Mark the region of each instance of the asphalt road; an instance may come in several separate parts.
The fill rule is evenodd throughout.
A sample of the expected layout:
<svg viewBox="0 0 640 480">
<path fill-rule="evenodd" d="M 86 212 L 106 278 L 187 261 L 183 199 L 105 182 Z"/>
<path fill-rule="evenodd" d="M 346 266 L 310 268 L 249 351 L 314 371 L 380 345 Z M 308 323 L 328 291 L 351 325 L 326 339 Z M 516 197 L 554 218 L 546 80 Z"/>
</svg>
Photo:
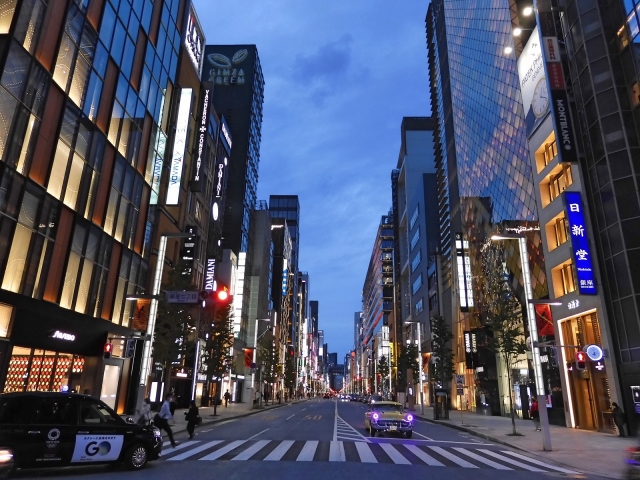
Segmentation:
<svg viewBox="0 0 640 480">
<path fill-rule="evenodd" d="M 361 403 L 326 400 L 313 400 L 262 412 L 257 414 L 200 427 L 192 441 L 183 434 L 176 436 L 182 443 L 175 450 L 166 445 L 161 459 L 151 463 L 141 472 L 129 472 L 118 466 L 99 466 L 18 472 L 16 478 L 60 478 L 101 480 L 115 478 L 145 480 L 206 479 L 244 480 L 248 478 L 273 479 L 318 479 L 349 478 L 353 475 L 369 480 L 395 479 L 405 475 L 416 475 L 420 478 L 447 479 L 502 479 L 586 478 L 597 479 L 546 462 L 535 456 L 494 444 L 447 427 L 426 422 L 415 422 L 413 439 L 387 436 L 368 437 L 363 424 L 365 406 Z"/>
</svg>

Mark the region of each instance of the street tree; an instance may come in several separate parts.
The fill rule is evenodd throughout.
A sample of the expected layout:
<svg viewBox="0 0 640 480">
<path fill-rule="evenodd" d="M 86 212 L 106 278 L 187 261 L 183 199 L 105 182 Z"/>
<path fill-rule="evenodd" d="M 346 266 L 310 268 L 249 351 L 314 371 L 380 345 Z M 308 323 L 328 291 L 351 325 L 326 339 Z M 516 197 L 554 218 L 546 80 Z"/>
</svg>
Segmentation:
<svg viewBox="0 0 640 480">
<path fill-rule="evenodd" d="M 296 372 L 295 357 L 288 355 L 285 361 L 284 380 L 285 386 L 289 392 L 289 397 L 292 398 L 296 387 Z"/>
<path fill-rule="evenodd" d="M 418 353 L 418 349 L 416 345 L 409 345 L 400 347 L 400 353 L 398 357 L 397 386 L 397 391 L 402 392 L 406 391 L 408 386 L 408 370 L 413 370 L 414 374 L 414 378 L 416 378 L 415 373 L 419 372 Z"/>
<path fill-rule="evenodd" d="M 451 331 L 448 323 L 444 317 L 440 316 L 433 316 L 431 320 L 432 350 L 432 356 L 435 362 L 433 368 L 433 380 L 443 388 L 447 387 L 453 376 L 455 367 L 454 360 L 454 354 L 450 344 L 454 337 Z"/>
<path fill-rule="evenodd" d="M 267 382 L 269 385 L 275 383 L 277 379 L 278 365 L 278 359 L 274 344 L 274 337 L 271 330 L 267 330 L 258 340 L 256 357 L 257 361 L 257 366 L 260 370 L 260 383 Z"/>
<path fill-rule="evenodd" d="M 488 337 L 488 347 L 501 357 L 506 369 L 508 384 L 509 403 L 512 426 L 512 435 L 519 435 L 516 430 L 514 401 L 513 400 L 513 370 L 524 357 L 527 351 L 524 331 L 522 306 L 508 283 L 508 276 L 504 259 L 504 246 L 492 243 L 485 246 L 482 255 L 482 270 L 483 276 L 481 280 L 483 299 L 481 310 L 484 321 L 492 334 Z"/>
<path fill-rule="evenodd" d="M 165 380 L 165 391 L 170 391 L 171 371 L 173 367 L 185 367 L 188 353 L 194 350 L 195 338 L 196 313 L 192 312 L 192 305 L 168 303 L 163 296 L 158 302 L 158 308 L 154 333 L 153 354 L 154 362 L 162 363 Z M 168 282 L 163 285 L 167 291 L 192 291 L 196 289 L 189 276 L 181 275 L 185 265 L 179 265 L 168 273 Z"/>
<path fill-rule="evenodd" d="M 385 390 L 385 386 L 387 386 L 387 380 L 390 370 L 390 366 L 388 360 L 386 356 L 382 355 L 379 360 L 377 364 L 377 372 L 380 376 L 380 381 L 383 391 Z"/>
<path fill-rule="evenodd" d="M 234 341 L 233 326 L 232 305 L 216 308 L 210 332 L 206 339 L 202 364 L 206 367 L 207 383 L 209 384 L 213 382 L 217 385 L 216 391 L 217 393 L 214 399 L 214 416 L 217 415 L 217 407 L 218 401 L 221 397 L 220 386 L 220 380 L 231 371 L 232 364 L 234 359 L 231 351 Z"/>
</svg>

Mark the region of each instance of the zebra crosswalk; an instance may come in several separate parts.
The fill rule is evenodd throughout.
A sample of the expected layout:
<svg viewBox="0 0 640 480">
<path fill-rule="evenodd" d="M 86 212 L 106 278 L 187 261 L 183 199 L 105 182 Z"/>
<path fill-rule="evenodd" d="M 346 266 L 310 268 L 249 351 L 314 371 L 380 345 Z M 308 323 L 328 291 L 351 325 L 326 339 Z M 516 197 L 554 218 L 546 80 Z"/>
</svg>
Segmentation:
<svg viewBox="0 0 640 480">
<path fill-rule="evenodd" d="M 173 462 L 190 460 L 197 461 L 250 461 L 349 462 L 406 465 L 424 465 L 434 467 L 453 467 L 473 469 L 515 470 L 537 472 L 559 472 L 569 474 L 577 473 L 516 452 L 476 447 L 451 447 L 412 443 L 400 443 L 349 441 L 238 440 L 214 440 L 210 441 L 189 441 L 172 448 L 167 448 L 161 453 L 164 461 Z"/>
</svg>

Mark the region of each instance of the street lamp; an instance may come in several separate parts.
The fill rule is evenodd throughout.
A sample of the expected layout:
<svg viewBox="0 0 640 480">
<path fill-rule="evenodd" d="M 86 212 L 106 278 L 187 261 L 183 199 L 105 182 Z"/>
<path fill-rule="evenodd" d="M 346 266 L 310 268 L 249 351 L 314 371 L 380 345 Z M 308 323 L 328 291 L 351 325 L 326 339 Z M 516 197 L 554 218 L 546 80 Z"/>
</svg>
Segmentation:
<svg viewBox="0 0 640 480">
<path fill-rule="evenodd" d="M 418 371 L 419 377 L 420 392 L 421 412 L 424 416 L 424 394 L 423 390 L 422 353 L 421 330 L 421 326 L 420 322 L 416 321 L 408 321 L 404 324 L 416 324 L 418 333 L 418 345 L 419 373 Z"/>
<path fill-rule="evenodd" d="M 174 233 L 164 233 L 160 235 L 160 239 L 152 288 L 150 298 L 151 298 L 144 346 L 141 367 L 141 373 L 139 383 L 139 393 L 137 401 L 138 407 L 141 405 L 151 368 L 151 356 L 158 305 L 158 300 L 161 288 L 163 268 L 166 252 L 167 238 L 188 238 L 194 235 L 187 232 L 176 232 Z"/>
<path fill-rule="evenodd" d="M 546 451 L 552 451 L 549 425 L 548 414 L 546 406 L 546 397 L 540 353 L 538 345 L 538 333 L 535 312 L 532 286 L 530 273 L 526 240 L 525 236 L 521 234 L 501 233 L 490 236 L 492 241 L 518 240 L 524 287 L 526 296 L 528 324 L 531 343 L 532 358 L 538 403 L 540 406 L 539 410 L 541 427 L 543 435 L 543 449 Z"/>
</svg>

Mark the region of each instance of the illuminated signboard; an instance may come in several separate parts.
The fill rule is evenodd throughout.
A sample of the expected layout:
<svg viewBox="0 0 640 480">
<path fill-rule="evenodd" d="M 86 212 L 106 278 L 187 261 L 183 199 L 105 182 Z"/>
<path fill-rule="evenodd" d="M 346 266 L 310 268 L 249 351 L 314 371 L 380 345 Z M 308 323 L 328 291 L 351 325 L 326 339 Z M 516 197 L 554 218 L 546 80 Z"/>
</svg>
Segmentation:
<svg viewBox="0 0 640 480">
<path fill-rule="evenodd" d="M 182 90 L 180 99 L 172 159 L 170 171 L 169 184 L 167 190 L 166 205 L 177 205 L 179 200 L 180 188 L 184 159 L 190 110 L 192 93 L 192 89 L 186 88 Z"/>
<path fill-rule="evenodd" d="M 226 55 L 216 52 L 207 54 L 207 58 L 209 69 L 209 81 L 213 82 L 217 85 L 245 85 L 245 73 L 241 66 L 248 57 L 249 53 L 247 49 L 240 49 L 233 54 L 232 59 Z"/>
<path fill-rule="evenodd" d="M 216 289 L 215 273 L 216 265 L 216 258 L 208 258 L 207 263 L 204 282 L 204 290 L 209 291 L 215 291 Z"/>
<path fill-rule="evenodd" d="M 203 173 L 205 168 L 204 161 L 206 157 L 206 144 L 207 130 L 209 118 L 210 106 L 210 98 L 212 91 L 211 86 L 207 86 L 205 85 L 202 93 L 201 112 L 199 118 L 198 133 L 198 140 L 196 150 L 196 158 L 193 167 L 193 175 L 191 183 L 191 191 L 198 192 L 202 191 L 204 177 Z"/>
<path fill-rule="evenodd" d="M 187 21 L 187 25 L 184 44 L 199 77 L 201 73 L 203 54 L 205 39 L 202 29 L 200 25 L 195 11 L 193 5 L 191 5 L 189 15 Z"/>
<path fill-rule="evenodd" d="M 477 343 L 476 334 L 469 331 L 464 331 L 465 355 L 465 361 L 467 369 L 473 369 L 477 354 Z"/>
<path fill-rule="evenodd" d="M 182 273 L 184 275 L 191 275 L 193 270 L 193 263 L 196 256 L 197 238 L 197 227 L 193 226 L 185 226 L 185 232 L 190 234 L 190 236 L 185 238 L 182 243 L 181 256 L 183 262 L 185 266 Z"/>
<path fill-rule="evenodd" d="M 591 259 L 591 254 L 582 202 L 581 197 L 579 192 L 568 192 L 564 191 L 564 196 L 570 236 L 571 236 L 576 273 L 579 293 L 583 295 L 597 295 L 596 281 Z"/>
<path fill-rule="evenodd" d="M 222 121 L 222 125 L 221 128 L 223 136 L 227 145 L 230 150 L 232 147 L 232 138 L 228 127 L 226 123 L 226 121 L 223 117 Z"/>
<path fill-rule="evenodd" d="M 464 240 L 461 233 L 455 233 L 455 240 L 457 267 L 458 289 L 460 308 L 462 312 L 468 312 L 469 308 L 474 306 L 472 278 L 470 260 L 468 253 L 468 241 Z"/>
</svg>

